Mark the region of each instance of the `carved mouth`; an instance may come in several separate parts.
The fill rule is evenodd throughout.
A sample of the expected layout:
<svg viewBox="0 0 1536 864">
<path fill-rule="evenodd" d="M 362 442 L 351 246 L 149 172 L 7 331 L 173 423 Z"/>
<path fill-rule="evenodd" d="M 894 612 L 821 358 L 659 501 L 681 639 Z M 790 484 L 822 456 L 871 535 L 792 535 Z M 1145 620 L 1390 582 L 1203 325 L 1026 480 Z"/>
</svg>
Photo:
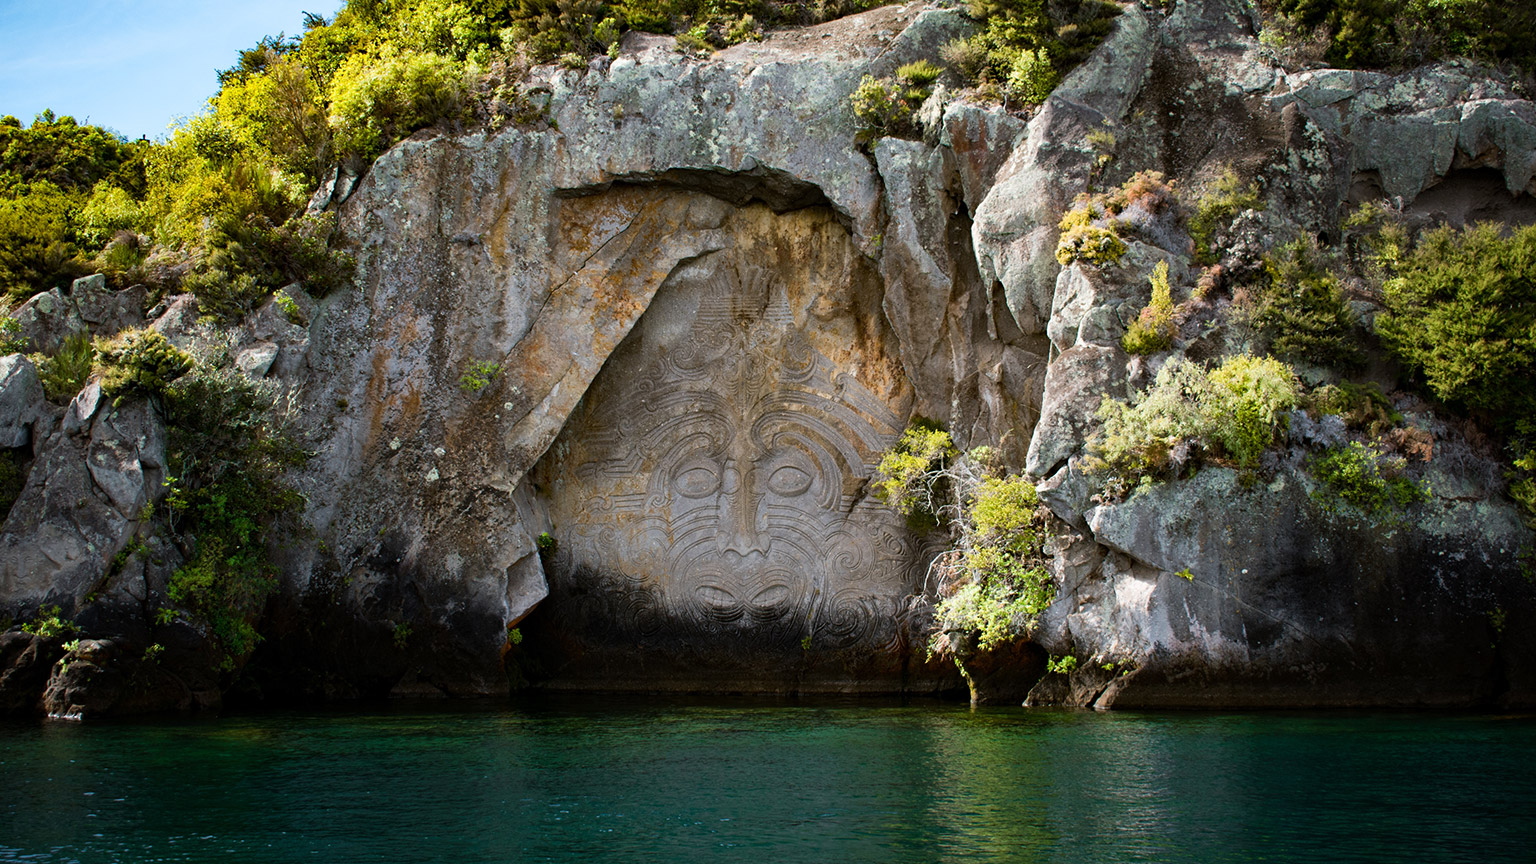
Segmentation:
<svg viewBox="0 0 1536 864">
<path fill-rule="evenodd" d="M 793 585 L 782 580 L 756 585 L 732 585 L 712 579 L 705 579 L 696 585 L 693 596 L 697 606 L 708 618 L 721 623 L 734 623 L 748 617 L 756 625 L 781 619 L 795 611 L 797 596 Z"/>
</svg>

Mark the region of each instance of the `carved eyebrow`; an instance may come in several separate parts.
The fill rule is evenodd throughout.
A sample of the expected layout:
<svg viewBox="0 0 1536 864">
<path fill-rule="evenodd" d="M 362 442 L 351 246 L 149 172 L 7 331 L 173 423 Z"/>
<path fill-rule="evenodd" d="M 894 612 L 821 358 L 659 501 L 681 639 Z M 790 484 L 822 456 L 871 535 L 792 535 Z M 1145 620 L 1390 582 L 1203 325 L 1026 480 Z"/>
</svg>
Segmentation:
<svg viewBox="0 0 1536 864">
<path fill-rule="evenodd" d="M 630 412 L 621 414 L 619 420 L 637 434 L 651 435 L 675 422 L 679 416 L 684 417 L 719 415 L 721 422 L 733 412 L 733 407 L 724 395 L 710 390 L 679 387 L 671 387 L 651 392 L 641 400 L 644 404 L 643 411 L 634 405 L 634 400 L 621 401 L 615 411 L 621 412 L 628 408 Z M 650 425 L 641 425 L 659 413 L 662 419 Z M 695 407 L 688 408 L 689 403 L 703 403 Z"/>
<path fill-rule="evenodd" d="M 629 446 L 634 447 L 639 442 L 650 442 L 660 439 L 664 441 L 676 439 L 679 443 L 698 438 L 706 438 L 718 442 L 729 439 L 730 423 L 721 416 L 703 412 L 689 412 L 674 415 L 646 429 L 630 440 Z M 678 444 L 667 447 L 667 458 L 677 450 Z"/>
<path fill-rule="evenodd" d="M 752 432 L 753 439 L 763 445 L 789 438 L 799 440 L 812 447 L 818 446 L 832 455 L 841 471 L 860 474 L 865 464 L 863 455 L 845 429 L 821 416 L 803 411 L 790 410 L 786 407 L 762 413 L 753 423 Z"/>
<path fill-rule="evenodd" d="M 822 434 L 836 437 L 857 445 L 866 453 L 879 453 L 886 447 L 895 432 L 884 432 L 862 413 L 844 401 L 811 391 L 784 390 L 766 396 L 759 405 L 762 415 L 754 426 L 758 427 L 769 417 L 782 419 L 786 423 L 820 427 L 826 430 Z M 849 460 L 851 464 L 862 464 L 864 460 L 862 453 Z"/>
</svg>

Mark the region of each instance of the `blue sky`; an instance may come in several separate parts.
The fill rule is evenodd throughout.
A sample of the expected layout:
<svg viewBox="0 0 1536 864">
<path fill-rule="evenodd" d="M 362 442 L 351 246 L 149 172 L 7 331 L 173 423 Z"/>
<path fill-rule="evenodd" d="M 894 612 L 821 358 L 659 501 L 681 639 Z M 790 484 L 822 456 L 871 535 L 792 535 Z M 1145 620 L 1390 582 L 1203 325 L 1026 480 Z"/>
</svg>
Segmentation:
<svg viewBox="0 0 1536 864">
<path fill-rule="evenodd" d="M 302 11 L 332 17 L 342 0 L 145 0 L 136 3 L 129 0 L 0 0 L 0 115 L 11 114 L 28 123 L 45 108 L 116 130 L 127 137 L 163 138 L 174 118 L 197 113 L 217 89 L 216 70 L 233 66 L 240 50 L 250 47 L 265 35 L 302 33 Z"/>
</svg>

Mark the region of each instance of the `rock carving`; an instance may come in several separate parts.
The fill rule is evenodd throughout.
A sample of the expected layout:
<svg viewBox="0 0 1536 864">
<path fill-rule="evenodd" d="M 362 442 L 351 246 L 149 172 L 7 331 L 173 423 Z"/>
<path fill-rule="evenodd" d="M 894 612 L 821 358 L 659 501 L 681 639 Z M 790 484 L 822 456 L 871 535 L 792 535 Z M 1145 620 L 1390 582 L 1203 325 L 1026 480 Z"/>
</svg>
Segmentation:
<svg viewBox="0 0 1536 864">
<path fill-rule="evenodd" d="M 771 271 L 737 261 L 723 262 L 700 284 L 697 311 L 685 336 L 667 350 L 624 352 L 597 383 L 582 413 L 557 446 L 552 516 L 567 545 L 570 570 L 621 583 L 587 595 L 600 604 L 604 594 L 623 599 L 615 610 L 593 611 L 626 638 L 656 636 L 665 621 L 674 634 L 680 621 L 693 638 L 708 636 L 763 647 L 797 648 L 806 637 L 823 648 L 874 647 L 893 641 L 896 603 L 909 591 L 914 557 L 899 517 L 864 495 L 877 456 L 900 432 L 902 419 L 869 389 L 821 355 L 798 328 L 783 285 Z"/>
</svg>

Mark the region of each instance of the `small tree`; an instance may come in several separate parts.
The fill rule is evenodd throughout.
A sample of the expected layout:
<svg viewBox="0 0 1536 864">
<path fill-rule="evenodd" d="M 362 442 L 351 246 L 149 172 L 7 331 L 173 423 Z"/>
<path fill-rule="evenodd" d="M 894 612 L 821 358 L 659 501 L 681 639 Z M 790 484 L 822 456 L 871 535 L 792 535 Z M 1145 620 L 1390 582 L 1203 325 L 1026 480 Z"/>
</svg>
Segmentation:
<svg viewBox="0 0 1536 864">
<path fill-rule="evenodd" d="M 1159 261 L 1150 279 L 1152 288 L 1150 301 L 1131 323 L 1122 339 L 1122 346 L 1127 352 L 1135 354 L 1151 354 L 1171 348 L 1177 336 L 1176 305 L 1172 302 L 1167 261 Z"/>
<path fill-rule="evenodd" d="M 935 559 L 916 601 L 933 609 L 928 635 L 929 653 L 951 658 L 967 683 L 973 705 L 979 701 L 978 687 L 968 665 L 974 656 L 1027 635 L 1054 595 L 1055 586 L 1044 564 L 1045 516 L 1033 485 L 1020 476 L 1009 476 L 1000 466 L 994 450 L 983 446 L 960 455 L 946 431 L 914 424 L 880 461 L 876 495 L 905 514 L 929 516 L 951 535 L 950 548 Z"/>
</svg>

